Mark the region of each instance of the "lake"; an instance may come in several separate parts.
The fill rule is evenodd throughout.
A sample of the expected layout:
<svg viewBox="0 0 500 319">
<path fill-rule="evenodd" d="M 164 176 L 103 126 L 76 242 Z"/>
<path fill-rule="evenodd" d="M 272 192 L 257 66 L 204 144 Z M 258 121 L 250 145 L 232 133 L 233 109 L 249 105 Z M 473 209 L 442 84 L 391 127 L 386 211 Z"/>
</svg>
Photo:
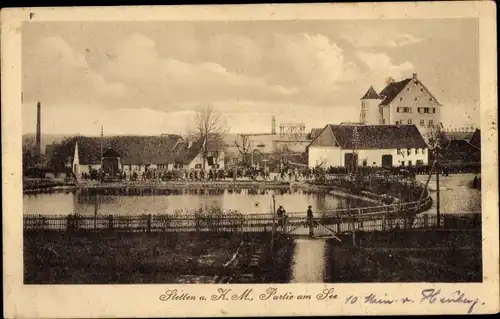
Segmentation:
<svg viewBox="0 0 500 319">
<path fill-rule="evenodd" d="M 213 207 L 218 207 L 224 210 L 238 210 L 243 213 L 271 213 L 272 195 L 275 193 L 276 209 L 282 204 L 287 212 L 306 212 L 308 205 L 312 205 L 314 212 L 344 208 L 347 208 L 347 200 L 336 195 L 326 194 L 319 194 L 300 189 L 279 189 L 275 190 L 261 189 L 174 189 L 157 191 L 151 190 L 129 190 L 125 191 L 117 189 L 82 189 L 70 191 L 36 194 L 23 194 L 23 214 L 63 215 L 72 214 L 93 215 L 96 207 L 99 215 L 117 214 L 122 215 L 134 215 L 164 213 L 171 213 L 178 210 L 186 210 L 191 211 L 201 209 L 207 210 Z M 366 207 L 374 204 L 356 200 L 351 200 L 351 207 Z"/>
</svg>

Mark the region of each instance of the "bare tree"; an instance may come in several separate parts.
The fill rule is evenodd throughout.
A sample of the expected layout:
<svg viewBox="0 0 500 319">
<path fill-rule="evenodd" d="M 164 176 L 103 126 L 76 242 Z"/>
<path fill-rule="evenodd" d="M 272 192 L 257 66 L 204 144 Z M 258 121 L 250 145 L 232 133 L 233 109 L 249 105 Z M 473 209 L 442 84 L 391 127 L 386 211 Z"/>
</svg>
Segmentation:
<svg viewBox="0 0 500 319">
<path fill-rule="evenodd" d="M 437 126 L 429 126 L 428 130 L 427 131 L 424 135 L 424 137 L 428 145 L 429 149 L 429 150 L 433 156 L 438 156 L 438 155 L 442 148 L 446 145 L 447 141 L 447 138 L 445 133 L 439 125 L 435 125 Z"/>
<path fill-rule="evenodd" d="M 190 137 L 203 143 L 202 150 L 203 164 L 203 168 L 205 171 L 207 159 L 209 152 L 213 152 L 215 158 L 218 158 L 219 153 L 224 150 L 225 145 L 224 140 L 224 136 L 228 133 L 229 128 L 224 117 L 219 113 L 214 110 L 212 106 L 207 106 L 199 109 L 196 115 L 195 123 L 196 127 L 191 131 Z"/>
<path fill-rule="evenodd" d="M 249 137 L 246 135 L 239 135 L 239 137 L 233 142 L 241 156 L 242 161 L 246 166 L 248 160 L 251 149 L 251 145 Z"/>
</svg>

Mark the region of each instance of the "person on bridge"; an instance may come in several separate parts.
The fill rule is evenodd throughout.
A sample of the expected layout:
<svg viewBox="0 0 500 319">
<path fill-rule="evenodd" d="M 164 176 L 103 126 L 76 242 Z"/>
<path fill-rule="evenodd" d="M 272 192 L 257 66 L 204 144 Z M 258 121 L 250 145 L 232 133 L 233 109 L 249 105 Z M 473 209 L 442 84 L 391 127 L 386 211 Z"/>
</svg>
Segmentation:
<svg viewBox="0 0 500 319">
<path fill-rule="evenodd" d="M 314 236 L 314 230 L 313 219 L 313 215 L 312 206 L 310 205 L 308 206 L 307 215 L 307 223 L 309 227 L 309 236 L 312 237 Z"/>
<path fill-rule="evenodd" d="M 286 211 L 285 210 L 282 205 L 280 205 L 277 211 L 278 223 L 279 226 L 282 227 L 284 226 L 284 220 Z"/>
</svg>

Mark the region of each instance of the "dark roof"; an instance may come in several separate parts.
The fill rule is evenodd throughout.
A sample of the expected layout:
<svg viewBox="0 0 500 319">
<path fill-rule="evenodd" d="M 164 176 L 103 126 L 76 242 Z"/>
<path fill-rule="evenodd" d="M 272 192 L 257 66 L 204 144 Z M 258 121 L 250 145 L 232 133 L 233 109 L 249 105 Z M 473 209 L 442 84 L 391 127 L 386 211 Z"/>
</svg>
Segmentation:
<svg viewBox="0 0 500 319">
<path fill-rule="evenodd" d="M 386 105 L 390 104 L 393 100 L 406 86 L 412 79 L 413 78 L 408 78 L 406 79 L 398 82 L 394 82 L 390 83 L 381 91 L 379 95 L 383 98 L 383 101 L 379 104 L 382 105 Z"/>
<path fill-rule="evenodd" d="M 118 158 L 122 156 L 116 151 L 110 148 L 107 149 L 109 150 L 107 150 L 103 153 L 103 157 L 112 158 Z"/>
<path fill-rule="evenodd" d="M 183 139 L 178 135 L 171 135 L 169 136 L 118 136 L 106 137 L 103 139 L 104 149 L 110 147 L 118 153 L 122 159 L 124 164 L 164 164 L 173 163 L 174 158 L 172 151 L 177 142 Z M 78 142 L 78 147 L 80 164 L 84 165 L 100 163 L 101 137 L 89 137 L 79 136 L 74 139 Z M 74 144 L 72 146 L 74 153 Z"/>
<path fill-rule="evenodd" d="M 419 131 L 415 125 L 330 125 L 329 125 L 337 141 L 342 148 L 349 149 L 353 149 L 353 134 L 354 128 L 357 128 L 359 139 L 358 149 L 390 149 L 413 148 L 427 148 L 427 145 Z"/>
<path fill-rule="evenodd" d="M 445 132 L 447 139 L 452 140 L 470 140 L 474 134 L 474 132 L 451 132 L 447 131 L 449 132 Z"/>
<path fill-rule="evenodd" d="M 312 130 L 311 128 L 310 139 L 313 139 L 320 134 L 323 129 L 324 128 L 313 128 Z"/>
<path fill-rule="evenodd" d="M 481 148 L 481 144 L 480 129 L 476 129 L 476 130 L 472 136 L 469 142 L 476 147 L 480 149 Z"/>
<path fill-rule="evenodd" d="M 457 152 L 473 153 L 474 152 L 479 150 L 479 148 L 478 148 L 467 141 L 465 140 L 450 140 L 445 147 L 445 151 L 448 152 L 452 151 Z"/>
<path fill-rule="evenodd" d="M 174 152 L 175 156 L 174 161 L 176 163 L 188 164 L 202 152 L 204 145 L 204 138 L 200 138 L 191 142 L 191 146 L 189 141 L 182 141 L 174 148 Z M 221 138 L 216 134 L 210 134 L 209 132 L 208 136 L 207 151 L 216 151 L 221 149 L 225 144 L 222 138 Z"/>
<path fill-rule="evenodd" d="M 373 86 L 370 86 L 370 87 L 363 97 L 360 99 L 383 99 L 377 93 L 374 89 Z"/>
</svg>

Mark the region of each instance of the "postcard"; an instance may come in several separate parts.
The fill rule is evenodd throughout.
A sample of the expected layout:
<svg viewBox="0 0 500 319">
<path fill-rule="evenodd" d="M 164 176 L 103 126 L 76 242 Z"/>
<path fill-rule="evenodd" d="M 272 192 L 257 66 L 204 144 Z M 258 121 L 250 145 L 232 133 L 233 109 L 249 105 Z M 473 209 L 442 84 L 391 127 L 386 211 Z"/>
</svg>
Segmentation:
<svg viewBox="0 0 500 319">
<path fill-rule="evenodd" d="M 5 318 L 20 318 L 290 316 L 388 314 L 482 314 L 499 312 L 499 275 L 496 18 L 494 2 L 452 2 L 124 7 L 24 8 L 2 10 L 2 157 L 4 289 Z"/>
</svg>

